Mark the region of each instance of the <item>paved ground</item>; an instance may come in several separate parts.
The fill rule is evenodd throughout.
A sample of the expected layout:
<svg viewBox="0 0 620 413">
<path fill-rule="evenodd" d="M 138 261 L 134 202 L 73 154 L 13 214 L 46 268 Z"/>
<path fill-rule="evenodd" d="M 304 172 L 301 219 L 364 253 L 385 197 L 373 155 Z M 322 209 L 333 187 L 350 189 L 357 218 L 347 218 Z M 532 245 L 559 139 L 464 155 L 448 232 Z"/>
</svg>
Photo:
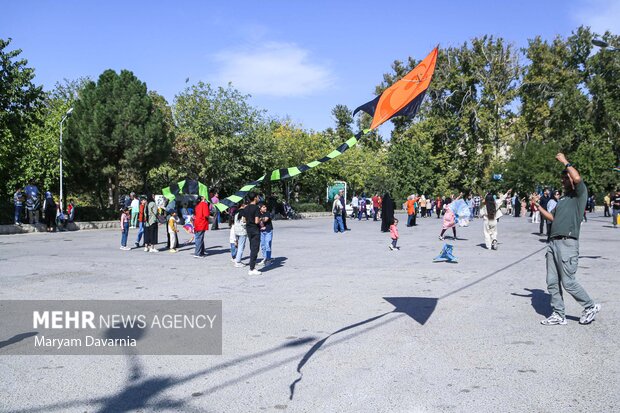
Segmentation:
<svg viewBox="0 0 620 413">
<path fill-rule="evenodd" d="M 223 356 L 56 356 L 0 356 L 0 411 L 39 412 L 193 411 L 236 412 L 273 411 L 315 412 L 358 411 L 379 412 L 620 411 L 619 303 L 620 229 L 613 230 L 608 220 L 595 213 L 583 227 L 578 277 L 589 293 L 604 306 L 595 323 L 585 327 L 576 322 L 581 310 L 573 299 L 567 298 L 568 326 L 544 327 L 538 321 L 550 311 L 545 286 L 544 243 L 533 233 L 538 226 L 509 216 L 500 220 L 500 251 L 484 250 L 481 221 L 459 230 L 460 239 L 454 242 L 458 264 L 431 263 L 443 244 L 437 239 L 440 223 L 434 218 L 420 220 L 416 228 L 401 227 L 401 251 L 388 251 L 388 236 L 379 232 L 377 222 L 353 222 L 347 234 L 333 234 L 329 218 L 275 223 L 274 239 L 275 265 L 259 277 L 249 278 L 247 270 L 232 268 L 228 255 L 228 230 L 207 233 L 208 259 L 191 259 L 189 249 L 177 254 L 147 254 L 140 250 L 118 251 L 119 230 L 84 231 L 69 233 L 0 236 L 0 299 L 223 299 L 224 333 Z M 0 332 L 0 341 L 11 339 Z"/>
</svg>

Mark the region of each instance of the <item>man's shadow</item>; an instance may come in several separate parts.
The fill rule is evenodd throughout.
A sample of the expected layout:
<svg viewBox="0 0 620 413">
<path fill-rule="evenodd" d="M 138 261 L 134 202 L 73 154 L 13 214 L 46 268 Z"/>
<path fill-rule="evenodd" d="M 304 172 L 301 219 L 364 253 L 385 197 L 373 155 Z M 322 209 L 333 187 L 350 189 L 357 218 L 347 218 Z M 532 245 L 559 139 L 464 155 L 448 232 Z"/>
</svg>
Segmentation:
<svg viewBox="0 0 620 413">
<path fill-rule="evenodd" d="M 530 292 L 530 294 L 525 294 L 511 293 L 511 295 L 521 297 L 527 298 L 531 298 L 531 305 L 538 314 L 545 317 L 549 317 L 553 312 L 551 305 L 551 295 L 547 293 L 540 289 L 533 289 L 525 288 L 523 289 Z M 579 321 L 579 318 L 572 316 L 566 316 L 567 319 L 575 321 Z"/>
</svg>

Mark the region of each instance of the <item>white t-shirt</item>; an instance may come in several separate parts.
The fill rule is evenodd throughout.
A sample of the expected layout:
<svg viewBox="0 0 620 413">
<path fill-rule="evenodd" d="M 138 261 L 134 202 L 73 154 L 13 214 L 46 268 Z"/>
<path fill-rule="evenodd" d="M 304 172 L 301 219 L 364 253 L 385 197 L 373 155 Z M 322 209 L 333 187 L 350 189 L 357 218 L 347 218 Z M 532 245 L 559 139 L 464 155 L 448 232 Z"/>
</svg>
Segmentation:
<svg viewBox="0 0 620 413">
<path fill-rule="evenodd" d="M 356 197 L 354 196 L 351 201 L 351 206 L 354 207 L 359 207 L 359 201 L 358 197 Z"/>
</svg>

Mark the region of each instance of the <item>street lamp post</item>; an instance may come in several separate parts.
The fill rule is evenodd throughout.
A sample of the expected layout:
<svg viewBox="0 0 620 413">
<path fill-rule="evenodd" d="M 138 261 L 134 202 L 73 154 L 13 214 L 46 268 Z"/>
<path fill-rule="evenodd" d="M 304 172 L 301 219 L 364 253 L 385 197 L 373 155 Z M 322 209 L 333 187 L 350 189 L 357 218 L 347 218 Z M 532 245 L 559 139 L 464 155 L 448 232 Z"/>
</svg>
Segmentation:
<svg viewBox="0 0 620 413">
<path fill-rule="evenodd" d="M 70 117 L 73 111 L 73 107 L 71 107 L 65 114 L 62 118 L 60 122 L 60 144 L 59 148 L 60 168 L 60 185 L 59 198 L 60 208 L 62 212 L 63 206 L 63 160 L 62 156 L 63 134 L 63 124 L 68 117 Z"/>
</svg>

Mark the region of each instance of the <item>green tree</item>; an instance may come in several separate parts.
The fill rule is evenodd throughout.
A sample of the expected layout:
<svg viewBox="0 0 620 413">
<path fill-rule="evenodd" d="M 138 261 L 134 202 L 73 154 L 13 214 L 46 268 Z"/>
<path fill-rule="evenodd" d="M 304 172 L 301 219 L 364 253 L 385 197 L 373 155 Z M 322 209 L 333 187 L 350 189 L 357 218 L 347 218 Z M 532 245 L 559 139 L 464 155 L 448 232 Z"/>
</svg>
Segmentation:
<svg viewBox="0 0 620 413">
<path fill-rule="evenodd" d="M 24 144 L 27 139 L 28 126 L 37 121 L 37 109 L 41 103 L 44 95 L 41 86 L 35 86 L 33 82 L 34 76 L 34 69 L 28 67 L 28 61 L 20 57 L 22 50 L 7 50 L 12 40 L 8 39 L 0 39 L 0 177 L 0 204 L 6 205 L 11 196 L 16 185 L 25 185 L 23 157 L 28 154 L 29 148 Z M 3 211 L 9 210 L 3 207 Z"/>
<path fill-rule="evenodd" d="M 28 123 L 27 136 L 23 141 L 24 153 L 19 160 L 19 169 L 25 182 L 33 183 L 45 189 L 49 189 L 56 193 L 59 189 L 59 132 L 59 124 L 62 118 L 73 105 L 78 94 L 88 80 L 83 78 L 72 81 L 68 80 L 56 84 L 53 90 L 45 94 L 42 104 L 37 107 L 36 112 L 37 122 Z"/>
<path fill-rule="evenodd" d="M 87 82 L 76 101 L 72 119 L 68 124 L 67 142 L 63 147 L 73 185 L 87 191 L 94 189 L 100 197 L 105 190 L 108 194 L 108 205 L 112 205 L 116 202 L 122 173 L 134 174 L 144 182 L 150 169 L 160 164 L 168 157 L 172 142 L 172 138 L 162 113 L 147 92 L 146 84 L 135 77 L 132 72 L 123 69 L 119 74 L 112 70 L 107 70 L 100 75 L 98 82 Z"/>
<path fill-rule="evenodd" d="M 250 106 L 247 101 L 249 96 L 241 94 L 229 84 L 227 88 L 213 88 L 208 84 L 199 82 L 176 96 L 173 111 L 177 127 L 177 138 L 173 155 L 174 163 L 186 171 L 187 175 L 203 181 L 211 188 L 216 188 L 223 194 L 235 192 L 241 185 L 283 165 L 278 164 L 276 143 L 273 136 L 274 128 L 280 124 L 265 119 L 264 112 Z"/>
</svg>

